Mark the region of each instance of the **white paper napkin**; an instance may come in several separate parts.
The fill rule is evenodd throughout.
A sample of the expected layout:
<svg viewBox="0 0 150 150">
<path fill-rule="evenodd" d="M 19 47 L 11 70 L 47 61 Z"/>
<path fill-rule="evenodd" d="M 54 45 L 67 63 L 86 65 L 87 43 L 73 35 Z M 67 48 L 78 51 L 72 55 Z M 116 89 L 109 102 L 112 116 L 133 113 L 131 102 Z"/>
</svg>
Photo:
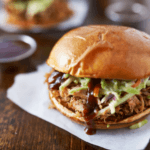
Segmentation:
<svg viewBox="0 0 150 150">
<path fill-rule="evenodd" d="M 50 102 L 48 95 L 47 85 L 43 83 L 45 79 L 44 75 L 50 71 L 50 67 L 45 64 L 44 64 L 38 67 L 38 71 L 31 73 L 24 74 L 20 74 L 15 77 L 15 79 L 14 83 L 12 87 L 8 89 L 7 93 L 7 97 L 11 100 L 17 105 L 21 107 L 21 108 L 29 113 L 49 122 L 67 131 L 83 140 L 92 144 L 112 150 L 141 150 L 145 148 L 149 141 L 150 137 L 150 115 L 148 118 L 149 122 L 146 125 L 139 129 L 133 130 L 127 128 L 123 129 L 107 130 L 98 130 L 96 134 L 91 136 L 85 134 L 84 129 L 84 127 L 73 122 L 66 117 L 64 116 L 56 110 L 52 109 L 48 109 Z"/>
</svg>

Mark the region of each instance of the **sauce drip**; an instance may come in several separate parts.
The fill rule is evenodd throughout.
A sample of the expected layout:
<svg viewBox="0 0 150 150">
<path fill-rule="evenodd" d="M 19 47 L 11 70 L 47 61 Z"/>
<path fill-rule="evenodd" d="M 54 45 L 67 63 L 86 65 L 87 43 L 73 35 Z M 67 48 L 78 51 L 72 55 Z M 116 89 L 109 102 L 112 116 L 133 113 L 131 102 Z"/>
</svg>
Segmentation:
<svg viewBox="0 0 150 150">
<path fill-rule="evenodd" d="M 64 82 L 65 79 L 64 78 L 63 73 L 56 71 L 54 71 L 48 79 L 49 87 L 50 91 L 51 89 L 55 90 L 59 90 L 59 86 L 60 86 L 62 82 Z"/>
<path fill-rule="evenodd" d="M 94 121 L 94 117 L 96 116 L 98 110 L 97 97 L 94 97 L 94 90 L 95 86 L 98 86 L 100 88 L 102 87 L 97 83 L 100 83 L 100 79 L 91 79 L 91 80 L 88 85 L 87 99 L 86 106 L 84 108 L 83 112 L 83 116 L 86 122 L 86 126 L 85 130 L 86 134 L 91 135 L 95 134 L 96 132 Z M 50 91 L 51 89 L 55 90 L 59 90 L 59 85 L 60 87 L 61 83 L 65 81 L 64 74 L 60 72 L 56 71 L 54 71 L 48 79 L 49 87 Z"/>
<path fill-rule="evenodd" d="M 86 134 L 91 135 L 95 134 L 96 132 L 94 121 L 94 117 L 96 116 L 96 113 L 98 109 L 97 99 L 98 98 L 94 97 L 93 93 L 94 94 L 93 92 L 94 88 L 97 83 L 100 83 L 99 79 L 91 79 L 91 80 L 88 85 L 87 101 L 86 106 L 84 109 L 83 114 L 84 114 L 84 118 L 86 122 L 87 125 L 85 129 Z"/>
</svg>

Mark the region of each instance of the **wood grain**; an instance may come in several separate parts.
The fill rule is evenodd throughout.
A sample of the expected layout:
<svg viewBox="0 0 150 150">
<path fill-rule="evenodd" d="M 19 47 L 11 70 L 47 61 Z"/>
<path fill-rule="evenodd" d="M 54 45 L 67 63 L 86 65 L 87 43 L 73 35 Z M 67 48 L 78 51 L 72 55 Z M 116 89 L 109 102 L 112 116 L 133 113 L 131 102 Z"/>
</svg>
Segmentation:
<svg viewBox="0 0 150 150">
<path fill-rule="evenodd" d="M 0 121 L 0 149 L 5 150 L 61 150 L 80 150 L 78 149 L 85 150 L 104 150 L 104 149 L 92 145 L 85 142 L 65 131 L 45 121 L 34 116 L 29 114 L 10 101 L 6 96 L 6 92 L 9 87 L 13 84 L 15 76 L 20 73 L 29 72 L 35 71 L 38 65 L 44 63 L 47 58 L 52 47 L 55 44 L 56 40 L 52 39 L 49 41 L 48 39 L 42 38 L 38 35 L 34 36 L 38 44 L 38 48 L 34 55 L 29 58 L 25 59 L 21 61 L 7 64 L 0 64 Z"/>
</svg>

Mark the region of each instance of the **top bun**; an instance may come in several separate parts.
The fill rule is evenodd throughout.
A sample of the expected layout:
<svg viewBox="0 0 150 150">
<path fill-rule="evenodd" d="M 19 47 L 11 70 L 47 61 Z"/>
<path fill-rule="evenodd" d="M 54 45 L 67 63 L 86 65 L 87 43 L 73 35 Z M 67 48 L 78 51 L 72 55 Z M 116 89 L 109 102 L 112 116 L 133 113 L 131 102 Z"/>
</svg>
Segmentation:
<svg viewBox="0 0 150 150">
<path fill-rule="evenodd" d="M 145 33 L 132 28 L 120 26 L 98 25 L 93 25 L 91 26 L 87 26 L 78 28 L 71 31 L 64 35 L 56 44 L 51 52 L 49 57 L 47 61 L 47 64 L 56 70 L 61 72 L 68 73 L 74 76 L 79 77 L 103 78 L 108 79 L 139 79 L 147 77 L 150 75 L 150 36 Z"/>
</svg>

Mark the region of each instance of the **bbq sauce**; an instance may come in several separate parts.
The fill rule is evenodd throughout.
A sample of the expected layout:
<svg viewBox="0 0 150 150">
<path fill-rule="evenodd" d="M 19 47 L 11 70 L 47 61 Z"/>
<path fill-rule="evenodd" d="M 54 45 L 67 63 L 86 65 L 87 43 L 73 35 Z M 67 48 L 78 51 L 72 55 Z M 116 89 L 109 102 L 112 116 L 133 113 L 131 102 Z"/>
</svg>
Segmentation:
<svg viewBox="0 0 150 150">
<path fill-rule="evenodd" d="M 64 82 L 65 78 L 64 79 L 63 73 L 56 71 L 54 71 L 48 79 L 49 87 L 50 91 L 52 88 L 54 90 L 58 90 L 60 85 L 61 85 L 62 82 Z"/>
<path fill-rule="evenodd" d="M 100 79 L 91 79 L 91 80 L 88 85 L 87 99 L 86 106 L 84 108 L 83 112 L 83 116 L 86 122 L 86 128 L 84 130 L 86 134 L 91 135 L 95 134 L 96 132 L 95 126 L 94 119 L 96 115 L 97 109 L 98 111 L 97 97 L 94 97 L 93 93 L 95 85 L 97 85 L 97 83 L 100 83 Z M 60 85 L 61 85 L 61 83 L 65 81 L 64 74 L 60 72 L 56 71 L 54 71 L 48 79 L 49 87 L 50 91 L 51 89 L 56 90 L 58 90 Z"/>
<path fill-rule="evenodd" d="M 98 110 L 97 98 L 93 96 L 93 91 L 95 86 L 98 82 L 98 79 L 91 79 L 91 80 L 88 85 L 87 101 L 86 106 L 84 109 L 83 113 L 84 117 L 85 120 L 87 125 L 84 131 L 87 133 L 85 134 L 92 135 L 96 133 L 96 131 L 94 121 L 95 120 L 93 120 L 96 115 L 96 111 Z"/>
<path fill-rule="evenodd" d="M 22 55 L 27 52 L 29 51 L 30 47 L 31 46 L 21 41 L 4 41 L 6 40 L 2 41 L 4 40 L 0 41 L 0 59 L 7 59 L 16 57 Z"/>
<path fill-rule="evenodd" d="M 96 134 L 96 129 L 94 127 L 95 125 L 93 120 L 91 120 L 87 122 L 86 125 L 87 125 L 85 129 L 84 130 L 86 134 L 91 135 Z"/>
</svg>

